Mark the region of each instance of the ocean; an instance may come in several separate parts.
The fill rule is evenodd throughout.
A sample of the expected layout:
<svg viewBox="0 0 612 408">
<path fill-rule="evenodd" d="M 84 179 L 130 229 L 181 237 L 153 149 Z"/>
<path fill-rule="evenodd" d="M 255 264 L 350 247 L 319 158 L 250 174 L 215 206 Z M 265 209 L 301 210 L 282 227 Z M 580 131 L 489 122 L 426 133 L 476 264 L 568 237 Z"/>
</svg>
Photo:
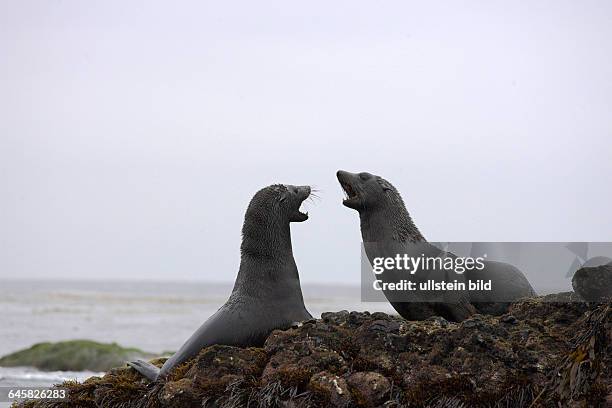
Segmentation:
<svg viewBox="0 0 612 408">
<path fill-rule="evenodd" d="M 177 350 L 196 329 L 225 302 L 231 291 L 234 283 L 180 282 L 94 281 L 67 281 L 57 280 L 41 281 L 0 280 L 0 357 L 37 343 L 77 339 L 88 339 L 106 343 L 115 342 L 124 347 L 135 347 L 154 353 Z M 317 318 L 325 311 L 359 310 L 394 312 L 389 303 L 361 303 L 359 286 L 325 285 L 315 285 L 303 284 L 303 293 L 308 310 Z M 0 386 L 48 386 L 69 379 L 82 379 L 101 373 L 81 372 L 44 372 L 28 367 L 0 368 Z"/>
</svg>

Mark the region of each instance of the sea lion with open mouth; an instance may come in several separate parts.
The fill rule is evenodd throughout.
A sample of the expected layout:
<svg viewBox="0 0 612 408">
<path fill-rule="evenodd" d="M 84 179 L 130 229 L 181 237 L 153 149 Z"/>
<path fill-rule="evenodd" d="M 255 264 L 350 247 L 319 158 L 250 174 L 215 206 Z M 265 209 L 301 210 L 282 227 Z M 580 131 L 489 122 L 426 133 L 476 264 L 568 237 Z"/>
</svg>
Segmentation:
<svg viewBox="0 0 612 408">
<path fill-rule="evenodd" d="M 277 184 L 264 188 L 255 194 L 247 209 L 242 230 L 241 261 L 238 273 L 232 293 L 226 303 L 202 325 L 160 369 L 150 363 L 140 360 L 127 363 L 150 380 L 164 379 L 172 369 L 197 355 L 202 348 L 215 344 L 245 347 L 250 346 L 261 346 L 272 330 L 289 328 L 293 323 L 312 319 L 311 315 L 305 308 L 296 264 L 293 256 L 290 229 L 290 222 L 302 222 L 308 219 L 308 213 L 300 212 L 300 207 L 304 200 L 310 196 L 311 190 L 310 186 L 297 186 Z"/>
<path fill-rule="evenodd" d="M 374 265 L 374 259 L 394 257 L 398 254 L 408 254 L 415 257 L 421 256 L 440 257 L 443 252 L 427 242 L 412 220 L 398 191 L 385 179 L 365 172 L 356 174 L 340 170 L 336 173 L 338 180 L 347 197 L 342 204 L 359 212 L 361 231 L 365 251 L 371 264 Z M 439 291 L 426 293 L 420 292 L 411 292 L 410 301 L 406 301 L 406 294 L 383 289 L 384 294 L 397 312 L 403 317 L 409 320 L 423 320 L 429 317 L 438 315 L 452 321 L 462 321 L 476 312 L 465 291 Z M 424 282 L 428 279 L 436 277 L 440 278 L 443 272 L 438 271 L 408 275 L 404 272 L 386 271 L 378 277 L 382 282 L 395 284 L 410 276 L 413 281 L 420 279 Z"/>
<path fill-rule="evenodd" d="M 375 257 L 389 256 L 389 252 L 414 252 L 419 256 L 423 251 L 426 255 L 435 257 L 456 258 L 454 254 L 440 250 L 428 244 L 412 220 L 397 189 L 382 177 L 366 173 L 355 174 L 339 170 L 336 175 L 347 198 L 342 202 L 347 207 L 357 210 L 360 216 L 362 237 L 367 255 L 371 263 Z M 421 320 L 434 315 L 439 315 L 453 321 L 461 321 L 476 312 L 498 315 L 506 312 L 511 301 L 524 297 L 534 296 L 535 292 L 525 276 L 514 266 L 500 262 L 485 261 L 483 270 L 466 270 L 464 276 L 458 275 L 445 277 L 446 282 L 456 278 L 460 281 L 490 279 L 493 283 L 493 291 L 458 291 L 441 296 L 442 302 L 433 302 L 430 297 L 426 302 L 393 301 L 391 297 L 393 293 L 382 291 L 399 314 L 408 320 Z M 402 278 L 398 275 L 390 273 L 386 278 L 393 283 Z M 421 279 L 427 279 L 426 275 Z"/>
</svg>

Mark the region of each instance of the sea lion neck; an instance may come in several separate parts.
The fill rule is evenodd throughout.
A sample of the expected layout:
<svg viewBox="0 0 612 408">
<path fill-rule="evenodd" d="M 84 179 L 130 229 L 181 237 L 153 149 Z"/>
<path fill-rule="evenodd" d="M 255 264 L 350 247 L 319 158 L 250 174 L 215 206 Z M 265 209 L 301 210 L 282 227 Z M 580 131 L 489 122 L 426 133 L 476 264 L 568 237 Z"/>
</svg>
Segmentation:
<svg viewBox="0 0 612 408">
<path fill-rule="evenodd" d="M 290 225 L 288 221 L 283 222 L 277 219 L 255 220 L 247 218 L 245 220 L 242 231 L 241 255 L 261 259 L 282 259 L 288 257 L 293 257 L 291 240 Z"/>
<path fill-rule="evenodd" d="M 297 299 L 303 304 L 301 289 L 297 267 L 293 256 L 290 229 L 289 223 L 278 223 L 258 224 L 245 221 L 243 232 L 243 239 L 241 247 L 241 259 L 238 273 L 232 294 L 238 296 L 250 295 L 259 298 L 265 298 L 269 296 L 280 299 L 285 298 L 293 301 Z"/>
<path fill-rule="evenodd" d="M 399 195 L 389 202 L 379 206 L 375 209 L 365 209 L 359 212 L 360 216 L 361 231 L 363 242 L 382 242 L 391 240 L 401 242 L 426 242 L 426 240 L 417 228 L 405 207 L 402 199 Z"/>
</svg>

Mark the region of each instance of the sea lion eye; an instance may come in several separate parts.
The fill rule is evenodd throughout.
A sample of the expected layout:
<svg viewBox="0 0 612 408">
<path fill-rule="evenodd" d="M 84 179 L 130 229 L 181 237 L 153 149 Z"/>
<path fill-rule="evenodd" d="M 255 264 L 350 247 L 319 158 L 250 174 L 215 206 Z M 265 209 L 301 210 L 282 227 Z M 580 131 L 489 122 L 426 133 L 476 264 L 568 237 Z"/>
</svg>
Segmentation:
<svg viewBox="0 0 612 408">
<path fill-rule="evenodd" d="M 359 176 L 362 181 L 366 181 L 370 178 L 370 174 L 368 173 L 363 172 L 359 174 Z"/>
</svg>

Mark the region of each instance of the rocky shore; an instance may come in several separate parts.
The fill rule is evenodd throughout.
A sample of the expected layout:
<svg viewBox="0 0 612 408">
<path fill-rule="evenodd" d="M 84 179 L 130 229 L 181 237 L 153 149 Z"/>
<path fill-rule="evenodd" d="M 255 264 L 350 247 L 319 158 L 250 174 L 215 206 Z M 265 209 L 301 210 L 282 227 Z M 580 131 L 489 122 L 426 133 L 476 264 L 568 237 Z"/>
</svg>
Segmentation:
<svg viewBox="0 0 612 408">
<path fill-rule="evenodd" d="M 497 407 L 604 407 L 612 403 L 612 305 L 574 302 L 573 294 L 560 294 L 525 300 L 513 305 L 508 313 L 498 317 L 478 315 L 461 323 L 451 323 L 439 317 L 417 322 L 381 313 L 346 312 L 324 313 L 321 318 L 284 331 L 277 330 L 270 335 L 263 348 L 242 348 L 215 346 L 204 349 L 197 357 L 175 370 L 166 382 L 150 383 L 128 367 L 115 368 L 102 377 L 93 377 L 82 383 L 67 383 L 60 385 L 68 390 L 68 401 L 25 401 L 15 407 L 224 407 Z"/>
</svg>

